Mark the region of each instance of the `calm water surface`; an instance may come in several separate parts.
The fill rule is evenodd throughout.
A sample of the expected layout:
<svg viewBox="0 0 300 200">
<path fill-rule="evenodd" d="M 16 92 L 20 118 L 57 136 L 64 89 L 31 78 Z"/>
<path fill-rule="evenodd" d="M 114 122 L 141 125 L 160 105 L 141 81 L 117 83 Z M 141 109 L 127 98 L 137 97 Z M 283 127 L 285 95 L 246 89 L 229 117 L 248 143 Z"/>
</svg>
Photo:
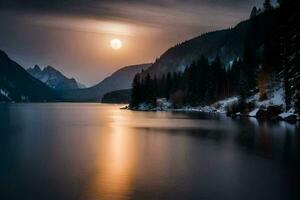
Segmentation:
<svg viewBox="0 0 300 200">
<path fill-rule="evenodd" d="M 216 115 L 152 112 L 133 112 L 119 109 L 120 105 L 82 104 L 0 104 L 0 200 L 143 200 L 216 200 L 220 200 L 300 199 L 300 132 L 298 126 L 284 123 L 268 123 L 258 122 L 254 119 L 232 119 Z"/>
</svg>

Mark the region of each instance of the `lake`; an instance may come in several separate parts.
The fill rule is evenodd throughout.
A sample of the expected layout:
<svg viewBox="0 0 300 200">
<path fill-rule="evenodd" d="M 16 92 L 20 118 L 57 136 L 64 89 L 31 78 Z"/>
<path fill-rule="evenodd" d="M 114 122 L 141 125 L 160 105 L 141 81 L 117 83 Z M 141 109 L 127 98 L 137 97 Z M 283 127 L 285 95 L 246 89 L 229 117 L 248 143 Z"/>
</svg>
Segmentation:
<svg viewBox="0 0 300 200">
<path fill-rule="evenodd" d="M 239 199 L 248 200 L 273 199 L 300 199 L 300 135 L 299 126 L 281 122 L 259 122 L 255 119 L 233 119 L 220 115 L 193 113 L 137 112 L 119 109 L 122 105 L 55 103 L 57 104 L 0 104 L 0 200 L 133 200 L 226 200 Z"/>
</svg>

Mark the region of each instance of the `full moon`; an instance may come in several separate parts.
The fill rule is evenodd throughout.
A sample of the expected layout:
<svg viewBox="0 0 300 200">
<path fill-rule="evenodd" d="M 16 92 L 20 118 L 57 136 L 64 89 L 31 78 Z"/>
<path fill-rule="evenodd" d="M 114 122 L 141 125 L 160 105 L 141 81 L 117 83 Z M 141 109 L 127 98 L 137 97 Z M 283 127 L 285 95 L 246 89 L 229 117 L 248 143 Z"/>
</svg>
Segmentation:
<svg viewBox="0 0 300 200">
<path fill-rule="evenodd" d="M 114 39 L 112 40 L 111 40 L 110 44 L 112 49 L 117 50 L 121 48 L 123 44 L 121 40 L 119 39 Z"/>
</svg>

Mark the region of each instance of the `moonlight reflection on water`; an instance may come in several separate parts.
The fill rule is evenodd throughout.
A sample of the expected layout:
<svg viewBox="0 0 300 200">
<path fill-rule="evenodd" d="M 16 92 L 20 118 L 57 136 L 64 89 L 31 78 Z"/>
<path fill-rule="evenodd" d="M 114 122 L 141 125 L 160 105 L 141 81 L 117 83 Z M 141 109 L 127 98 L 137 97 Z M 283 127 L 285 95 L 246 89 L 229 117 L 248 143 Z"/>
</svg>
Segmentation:
<svg viewBox="0 0 300 200">
<path fill-rule="evenodd" d="M 107 200 L 156 199 L 266 199 L 297 199 L 299 195 L 298 187 L 299 173 L 299 158 L 300 148 L 299 127 L 282 122 L 278 123 L 259 122 L 254 119 L 232 119 L 222 116 L 194 113 L 136 112 L 125 110 L 120 110 L 118 105 L 84 104 L 0 104 L 0 111 L 1 146 L 0 157 L 1 161 L 0 170 L 1 179 L 0 184 L 1 190 L 0 199 L 98 199 Z"/>
</svg>

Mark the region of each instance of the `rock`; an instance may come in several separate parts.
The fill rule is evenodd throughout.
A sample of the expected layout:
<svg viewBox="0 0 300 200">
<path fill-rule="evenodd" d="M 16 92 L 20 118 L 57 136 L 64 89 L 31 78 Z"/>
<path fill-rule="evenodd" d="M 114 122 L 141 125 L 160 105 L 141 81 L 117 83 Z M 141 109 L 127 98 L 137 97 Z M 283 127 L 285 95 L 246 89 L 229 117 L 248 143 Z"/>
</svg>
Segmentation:
<svg viewBox="0 0 300 200">
<path fill-rule="evenodd" d="M 267 117 L 267 111 L 263 109 L 260 108 L 257 112 L 256 114 L 256 118 L 262 119 L 266 119 Z"/>
<path fill-rule="evenodd" d="M 124 109 L 125 110 L 130 109 L 129 105 L 127 105 L 125 106 L 120 108 L 120 109 Z"/>
<path fill-rule="evenodd" d="M 256 109 L 255 109 L 249 113 L 248 114 L 249 117 L 256 117 L 256 115 L 259 110 L 257 107 Z"/>
<path fill-rule="evenodd" d="M 286 112 L 282 113 L 278 115 L 278 119 L 281 120 L 290 122 L 294 123 L 298 121 L 297 120 L 298 116 L 295 114 L 289 112 Z"/>
<path fill-rule="evenodd" d="M 271 120 L 278 119 L 278 116 L 281 112 L 282 114 L 282 107 L 280 106 L 269 106 L 267 107 L 261 106 L 256 113 L 256 118 L 263 119 L 269 119 Z"/>
<path fill-rule="evenodd" d="M 270 119 L 276 119 L 279 114 L 283 112 L 282 107 L 280 106 L 268 106 L 267 111 L 266 109 L 267 114 L 267 118 Z"/>
<path fill-rule="evenodd" d="M 294 114 L 287 116 L 284 120 L 289 122 L 293 122 L 293 123 L 297 122 L 297 116 Z"/>
</svg>

